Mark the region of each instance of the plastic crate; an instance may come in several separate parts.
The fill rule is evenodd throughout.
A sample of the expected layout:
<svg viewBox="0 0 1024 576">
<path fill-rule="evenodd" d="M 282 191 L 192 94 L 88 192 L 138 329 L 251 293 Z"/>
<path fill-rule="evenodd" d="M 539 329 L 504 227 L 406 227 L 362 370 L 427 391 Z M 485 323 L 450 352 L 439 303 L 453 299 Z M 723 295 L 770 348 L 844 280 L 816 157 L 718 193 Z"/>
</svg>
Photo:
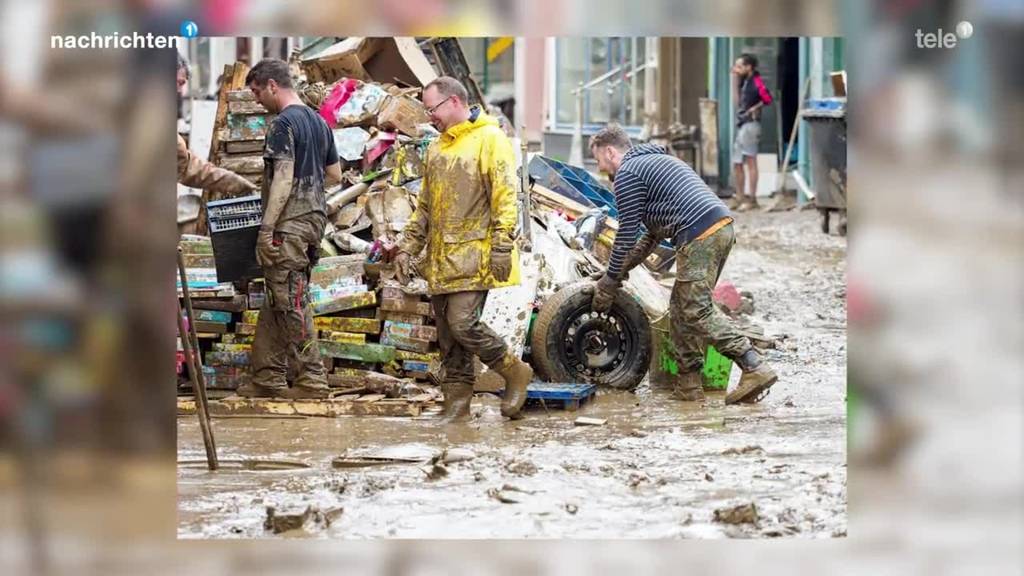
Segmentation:
<svg viewBox="0 0 1024 576">
<path fill-rule="evenodd" d="M 733 361 L 719 353 L 714 347 L 709 345 L 707 350 L 707 354 L 705 359 L 703 373 L 705 377 L 705 387 L 713 389 L 726 390 L 728 386 L 733 365 Z"/>
<path fill-rule="evenodd" d="M 589 207 L 597 207 L 608 206 L 611 218 L 618 218 L 618 213 L 615 202 L 614 194 L 594 178 L 584 169 L 566 164 L 548 157 L 537 155 L 529 162 L 529 173 L 531 177 L 543 186 Z"/>
<path fill-rule="evenodd" d="M 561 383 L 531 382 L 527 390 L 527 404 L 543 403 L 546 408 L 561 408 L 572 411 L 577 409 L 596 395 L 597 386 L 593 384 L 579 383 Z"/>
<path fill-rule="evenodd" d="M 261 277 L 263 272 L 256 261 L 255 252 L 256 241 L 262 218 L 261 196 L 249 196 L 208 202 L 206 206 L 218 282 L 231 282 Z"/>
</svg>

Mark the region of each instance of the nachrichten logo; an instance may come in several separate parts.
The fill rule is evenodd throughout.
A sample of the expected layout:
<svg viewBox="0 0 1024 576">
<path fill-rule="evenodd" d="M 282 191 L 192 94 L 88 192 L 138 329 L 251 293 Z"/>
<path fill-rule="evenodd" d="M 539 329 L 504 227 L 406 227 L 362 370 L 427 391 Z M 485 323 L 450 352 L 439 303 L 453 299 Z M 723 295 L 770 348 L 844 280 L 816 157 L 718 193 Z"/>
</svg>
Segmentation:
<svg viewBox="0 0 1024 576">
<path fill-rule="evenodd" d="M 94 32 L 88 35 L 51 35 L 51 48 L 72 49 L 150 49 L 180 48 L 183 38 L 193 38 L 197 36 L 199 31 L 198 26 L 194 21 L 187 20 L 182 22 L 180 29 L 181 36 L 173 36 L 156 35 L 152 33 L 142 34 L 135 32 L 128 34 L 121 34 L 116 32 L 112 34 L 98 34 Z"/>
</svg>

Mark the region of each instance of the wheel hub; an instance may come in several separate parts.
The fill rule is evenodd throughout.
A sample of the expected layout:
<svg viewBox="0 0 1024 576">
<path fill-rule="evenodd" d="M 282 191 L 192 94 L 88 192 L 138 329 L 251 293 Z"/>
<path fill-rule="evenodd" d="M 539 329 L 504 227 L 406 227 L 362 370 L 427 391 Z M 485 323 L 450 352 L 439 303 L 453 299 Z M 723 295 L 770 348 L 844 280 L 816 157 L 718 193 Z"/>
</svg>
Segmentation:
<svg viewBox="0 0 1024 576">
<path fill-rule="evenodd" d="M 628 341 L 622 321 L 613 315 L 587 312 L 575 317 L 565 330 L 564 341 L 567 358 L 575 373 L 582 378 L 596 377 L 615 370 L 626 358 Z"/>
</svg>

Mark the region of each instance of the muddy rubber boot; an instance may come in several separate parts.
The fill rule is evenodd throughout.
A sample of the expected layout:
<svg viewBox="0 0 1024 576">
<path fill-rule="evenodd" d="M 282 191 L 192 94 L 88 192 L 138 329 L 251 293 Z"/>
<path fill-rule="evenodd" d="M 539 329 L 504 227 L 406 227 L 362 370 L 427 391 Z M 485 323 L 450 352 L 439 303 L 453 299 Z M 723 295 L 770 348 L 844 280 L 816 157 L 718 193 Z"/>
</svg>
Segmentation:
<svg viewBox="0 0 1024 576">
<path fill-rule="evenodd" d="M 330 391 L 329 387 L 322 385 L 315 386 L 307 385 L 296 385 L 281 391 L 280 397 L 290 399 L 326 399 L 329 395 Z"/>
<path fill-rule="evenodd" d="M 701 402 L 705 400 L 703 388 L 704 378 L 702 372 L 689 372 L 681 374 L 673 390 L 673 398 L 687 402 Z"/>
<path fill-rule="evenodd" d="M 727 394 L 725 404 L 746 403 L 754 403 L 760 401 L 767 393 L 770 388 L 778 379 L 776 374 L 760 357 L 756 351 L 752 348 L 735 360 L 743 371 L 741 378 L 736 388 Z"/>
<path fill-rule="evenodd" d="M 511 356 L 506 358 L 501 368 L 495 371 L 506 381 L 505 391 L 501 405 L 501 415 L 514 419 L 522 418 L 521 410 L 526 400 L 528 386 L 533 376 L 533 369 L 520 359 Z"/>
<path fill-rule="evenodd" d="M 736 193 L 732 196 L 727 203 L 728 210 L 736 211 L 743 205 L 745 204 L 745 195 Z"/>
<path fill-rule="evenodd" d="M 470 418 L 470 409 L 473 396 L 473 385 L 462 383 L 446 383 L 442 385 L 443 401 L 442 422 L 447 423 L 458 423 L 467 422 Z"/>
<path fill-rule="evenodd" d="M 242 384 L 236 389 L 235 393 L 240 396 L 250 398 L 265 398 L 280 397 L 284 390 L 288 389 L 284 387 L 271 387 L 258 384 L 250 381 Z"/>
</svg>

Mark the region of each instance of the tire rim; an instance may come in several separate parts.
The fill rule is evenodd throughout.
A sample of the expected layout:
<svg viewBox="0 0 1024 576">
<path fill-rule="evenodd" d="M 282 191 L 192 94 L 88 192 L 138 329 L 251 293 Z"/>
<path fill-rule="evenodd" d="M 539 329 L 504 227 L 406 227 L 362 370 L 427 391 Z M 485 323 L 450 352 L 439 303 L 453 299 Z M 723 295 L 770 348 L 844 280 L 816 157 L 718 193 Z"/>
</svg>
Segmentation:
<svg viewBox="0 0 1024 576">
<path fill-rule="evenodd" d="M 628 360 L 637 353 L 638 336 L 614 305 L 610 313 L 596 313 L 591 311 L 588 304 L 571 313 L 559 334 L 559 360 L 575 380 L 593 383 L 615 382 L 623 372 L 628 372 Z"/>
</svg>

